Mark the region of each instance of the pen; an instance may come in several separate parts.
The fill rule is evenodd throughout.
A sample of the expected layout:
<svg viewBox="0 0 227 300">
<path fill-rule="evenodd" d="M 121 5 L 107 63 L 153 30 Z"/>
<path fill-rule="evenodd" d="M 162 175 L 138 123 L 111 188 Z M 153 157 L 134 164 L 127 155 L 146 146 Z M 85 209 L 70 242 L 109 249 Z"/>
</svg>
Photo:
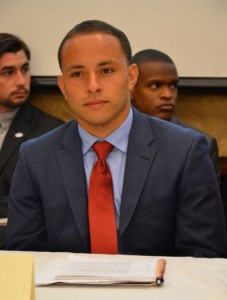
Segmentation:
<svg viewBox="0 0 227 300">
<path fill-rule="evenodd" d="M 157 285 L 161 285 L 164 281 L 164 275 L 167 262 L 167 260 L 162 258 L 163 259 L 158 259 L 156 265 L 156 283 Z"/>
</svg>

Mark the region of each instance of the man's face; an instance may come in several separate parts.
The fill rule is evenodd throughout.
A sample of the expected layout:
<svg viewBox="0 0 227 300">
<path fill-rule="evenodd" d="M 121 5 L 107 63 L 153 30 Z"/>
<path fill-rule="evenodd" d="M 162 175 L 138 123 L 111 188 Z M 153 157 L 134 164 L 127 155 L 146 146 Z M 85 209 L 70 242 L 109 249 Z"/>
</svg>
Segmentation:
<svg viewBox="0 0 227 300">
<path fill-rule="evenodd" d="M 15 53 L 11 52 L 3 54 L 0 58 L 0 112 L 6 112 L 14 108 L 19 106 L 24 103 L 28 96 L 30 91 L 30 78 L 29 63 L 27 58 L 23 50 L 21 50 Z"/>
<path fill-rule="evenodd" d="M 62 51 L 62 74 L 58 79 L 59 86 L 69 105 L 75 114 L 75 118 L 82 127 L 90 133 L 99 137 L 105 137 L 121 125 L 127 117 L 130 107 L 130 94 L 129 90 L 134 86 L 138 74 L 136 64 L 128 66 L 127 61 L 119 42 L 114 36 L 101 33 L 93 33 L 84 35 L 76 35 L 66 42 Z"/>
<path fill-rule="evenodd" d="M 174 65 L 169 63 L 157 62 L 145 62 L 140 65 L 139 69 L 139 73 L 138 80 L 132 92 L 132 104 L 141 111 L 147 114 L 166 120 L 170 120 L 173 114 L 176 103 L 177 97 L 178 77 L 176 69 Z"/>
</svg>

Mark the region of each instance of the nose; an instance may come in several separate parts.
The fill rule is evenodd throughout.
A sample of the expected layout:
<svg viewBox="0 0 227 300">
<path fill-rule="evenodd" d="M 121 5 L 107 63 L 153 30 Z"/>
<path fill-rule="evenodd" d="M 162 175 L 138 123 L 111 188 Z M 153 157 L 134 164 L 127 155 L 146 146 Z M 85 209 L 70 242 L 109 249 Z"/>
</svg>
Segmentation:
<svg viewBox="0 0 227 300">
<path fill-rule="evenodd" d="M 26 82 L 26 79 L 25 74 L 20 71 L 18 71 L 15 77 L 16 85 L 19 86 L 24 86 Z"/>
<path fill-rule="evenodd" d="M 91 94 L 93 93 L 97 93 L 101 91 L 102 91 L 102 85 L 99 77 L 97 77 L 99 76 L 95 74 L 91 74 L 88 76 L 87 83 L 87 92 Z"/>
<path fill-rule="evenodd" d="M 171 100 L 174 96 L 175 91 L 169 86 L 164 86 L 162 87 L 161 96 L 162 98 L 167 100 Z"/>
</svg>

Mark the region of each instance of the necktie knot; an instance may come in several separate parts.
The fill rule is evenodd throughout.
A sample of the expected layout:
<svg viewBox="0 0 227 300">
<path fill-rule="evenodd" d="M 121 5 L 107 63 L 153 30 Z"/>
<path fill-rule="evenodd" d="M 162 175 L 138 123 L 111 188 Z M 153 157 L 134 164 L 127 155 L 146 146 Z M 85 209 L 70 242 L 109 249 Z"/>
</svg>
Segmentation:
<svg viewBox="0 0 227 300">
<path fill-rule="evenodd" d="M 113 145 L 105 141 L 104 141 L 97 143 L 93 144 L 93 146 L 92 147 L 98 157 L 98 159 L 103 160 L 105 160 L 108 155 L 112 150 L 113 149 Z"/>
</svg>

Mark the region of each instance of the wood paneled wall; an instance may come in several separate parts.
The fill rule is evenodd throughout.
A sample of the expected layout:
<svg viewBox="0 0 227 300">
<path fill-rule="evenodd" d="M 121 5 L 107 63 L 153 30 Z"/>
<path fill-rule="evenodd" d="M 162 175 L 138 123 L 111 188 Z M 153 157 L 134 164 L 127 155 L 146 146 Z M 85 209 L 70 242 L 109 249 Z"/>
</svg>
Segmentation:
<svg viewBox="0 0 227 300">
<path fill-rule="evenodd" d="M 210 89 L 202 88 L 180 88 L 179 91 L 177 106 L 176 111 L 176 117 L 198 129 L 207 133 L 216 138 L 219 146 L 219 157 L 227 157 L 227 89 L 219 88 Z M 36 85 L 32 87 L 31 97 L 30 100 L 33 105 L 65 121 L 71 120 L 73 118 L 73 114 L 67 104 L 65 100 L 57 86 L 38 86 Z"/>
</svg>

